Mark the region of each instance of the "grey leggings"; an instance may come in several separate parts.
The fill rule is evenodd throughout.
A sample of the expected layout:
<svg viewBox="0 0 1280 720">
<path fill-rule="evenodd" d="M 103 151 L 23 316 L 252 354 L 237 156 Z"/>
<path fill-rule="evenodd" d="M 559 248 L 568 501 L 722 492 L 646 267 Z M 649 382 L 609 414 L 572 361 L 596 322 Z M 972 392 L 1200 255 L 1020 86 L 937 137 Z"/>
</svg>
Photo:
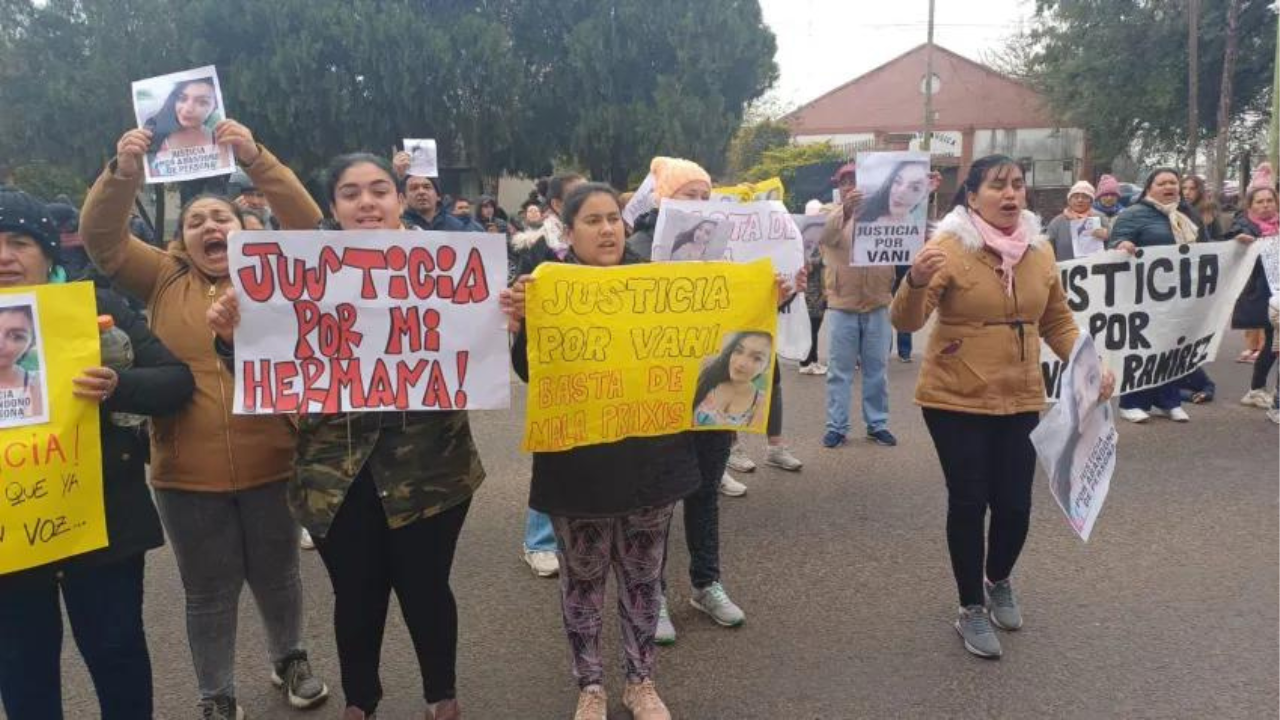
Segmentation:
<svg viewBox="0 0 1280 720">
<path fill-rule="evenodd" d="M 270 660 L 274 663 L 301 649 L 303 615 L 299 560 L 299 528 L 287 509 L 285 481 L 242 491 L 208 493 L 157 489 L 155 495 L 159 512 L 178 565 L 186 597 L 187 632 L 201 699 L 235 695 L 234 661 L 239 596 L 247 580 L 265 627 Z"/>
</svg>

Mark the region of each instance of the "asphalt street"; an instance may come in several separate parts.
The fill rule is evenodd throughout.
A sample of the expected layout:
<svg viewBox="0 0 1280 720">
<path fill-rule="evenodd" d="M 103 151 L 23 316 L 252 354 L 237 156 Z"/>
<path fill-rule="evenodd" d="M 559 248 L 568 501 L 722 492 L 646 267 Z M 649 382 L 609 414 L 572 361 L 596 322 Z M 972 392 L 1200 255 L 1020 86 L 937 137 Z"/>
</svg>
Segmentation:
<svg viewBox="0 0 1280 720">
<path fill-rule="evenodd" d="M 751 487 L 747 496 L 721 502 L 724 583 L 749 618 L 739 630 L 720 629 L 690 607 L 682 523 L 672 529 L 670 576 L 678 645 L 661 651 L 657 682 L 675 717 L 700 720 L 895 718 L 1265 718 L 1278 716 L 1278 430 L 1261 411 L 1236 404 L 1247 387 L 1247 367 L 1227 360 L 1209 368 L 1220 387 L 1216 403 L 1190 408 L 1190 425 L 1159 421 L 1121 427 L 1118 468 L 1106 506 L 1087 545 L 1073 534 L 1038 476 L 1031 536 L 1015 575 L 1027 622 L 1022 632 L 1001 634 L 1006 656 L 994 663 L 968 656 L 951 627 L 956 601 L 944 540 L 945 492 L 937 459 L 911 394 L 919 364 L 890 364 L 892 428 L 902 442 L 896 449 L 874 446 L 857 437 L 839 450 L 822 449 L 824 380 L 784 371 L 785 434 L 805 468 L 797 474 L 764 468 L 740 478 Z M 535 578 L 519 558 L 531 460 L 519 450 L 524 387 L 516 384 L 511 412 L 473 412 L 472 419 L 488 478 L 474 503 L 460 542 L 452 583 L 460 605 L 459 696 L 470 720 L 548 720 L 571 717 L 575 700 L 555 581 Z M 330 585 L 317 555 L 303 556 L 311 657 L 336 696 L 315 713 L 292 712 L 270 686 L 261 629 L 248 591 L 242 595 L 237 693 L 250 718 L 338 717 L 342 706 L 332 630 Z M 196 689 L 184 627 L 183 593 L 169 549 L 149 555 L 146 617 L 155 673 L 157 718 L 195 718 Z M 381 665 L 386 695 L 379 718 L 422 718 L 421 682 L 407 634 L 394 606 Z M 65 650 L 65 703 L 69 719 L 97 717 L 93 687 L 68 635 Z M 612 603 L 607 615 L 611 714 L 623 719 L 619 650 Z M 752 437 L 747 446 L 762 460 L 764 439 Z M 1238 337 L 1222 351 L 1233 358 Z"/>
</svg>

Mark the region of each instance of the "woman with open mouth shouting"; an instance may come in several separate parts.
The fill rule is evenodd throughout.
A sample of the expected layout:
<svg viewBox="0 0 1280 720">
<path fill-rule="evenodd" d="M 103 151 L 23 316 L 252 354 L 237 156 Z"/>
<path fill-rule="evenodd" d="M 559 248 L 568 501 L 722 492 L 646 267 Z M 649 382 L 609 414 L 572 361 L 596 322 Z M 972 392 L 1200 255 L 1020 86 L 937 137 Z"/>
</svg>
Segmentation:
<svg viewBox="0 0 1280 720">
<path fill-rule="evenodd" d="M 153 139 L 151 131 L 134 128 L 119 138 L 116 155 L 89 192 L 81 217 L 81 237 L 93 263 L 120 288 L 145 302 L 154 332 L 191 370 L 197 383 L 193 401 L 175 415 L 154 419 L 152 439 L 152 483 L 161 519 L 174 550 L 186 595 L 188 637 L 200 694 L 200 717 L 231 720 L 243 715 L 235 701 L 234 666 L 238 598 L 247 581 L 264 622 L 274 672 L 271 679 L 295 708 L 315 708 L 327 698 L 328 688 L 312 675 L 302 640 L 303 614 L 299 561 L 299 532 L 286 503 L 286 482 L 293 473 L 294 435 L 286 417 L 233 415 L 233 381 L 214 352 L 204 314 L 228 286 L 228 235 L 244 228 L 240 209 L 223 196 L 201 195 L 188 202 L 180 212 L 177 232 L 167 252 L 149 245 L 128 233 L 129 214 L 143 179 L 143 159 Z M 321 213 L 294 174 L 256 141 L 247 127 L 226 119 L 215 128 L 215 141 L 230 146 L 239 164 L 264 193 L 284 229 L 312 229 Z"/>
</svg>

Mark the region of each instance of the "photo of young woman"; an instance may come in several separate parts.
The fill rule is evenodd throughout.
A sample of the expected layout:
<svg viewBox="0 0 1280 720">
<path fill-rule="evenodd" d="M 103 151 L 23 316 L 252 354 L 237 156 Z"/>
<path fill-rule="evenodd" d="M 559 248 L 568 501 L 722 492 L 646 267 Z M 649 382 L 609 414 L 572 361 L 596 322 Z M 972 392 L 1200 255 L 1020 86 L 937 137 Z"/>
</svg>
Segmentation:
<svg viewBox="0 0 1280 720">
<path fill-rule="evenodd" d="M 3 298 L 7 303 L 0 301 L 0 428 L 36 424 L 47 421 L 45 377 L 42 371 L 42 354 L 37 332 L 38 323 L 34 309 L 34 300 L 26 295 L 16 298 Z"/>
<path fill-rule="evenodd" d="M 712 357 L 700 372 L 693 403 L 693 426 L 698 427 L 729 427 L 758 428 L 766 418 L 766 374 L 770 369 L 773 356 L 773 338 L 769 333 L 756 331 L 729 333 L 720 353 Z"/>
<path fill-rule="evenodd" d="M 727 237 L 717 231 L 719 224 L 716 220 L 700 219 L 692 227 L 677 234 L 673 243 L 670 257 L 671 261 L 712 260 L 723 259 L 727 244 Z"/>
<path fill-rule="evenodd" d="M 904 160 L 896 162 L 886 178 L 864 203 L 858 215 L 858 222 L 884 222 L 907 223 L 924 220 L 923 211 L 930 192 L 930 169 L 927 161 Z"/>
<path fill-rule="evenodd" d="M 206 67 L 133 83 L 134 106 L 139 127 L 151 131 L 153 139 L 146 155 L 146 177 L 148 182 L 181 181 L 231 173 L 234 169 L 230 149 L 215 142 L 214 127 L 224 116 L 222 99 L 215 68 Z"/>
</svg>

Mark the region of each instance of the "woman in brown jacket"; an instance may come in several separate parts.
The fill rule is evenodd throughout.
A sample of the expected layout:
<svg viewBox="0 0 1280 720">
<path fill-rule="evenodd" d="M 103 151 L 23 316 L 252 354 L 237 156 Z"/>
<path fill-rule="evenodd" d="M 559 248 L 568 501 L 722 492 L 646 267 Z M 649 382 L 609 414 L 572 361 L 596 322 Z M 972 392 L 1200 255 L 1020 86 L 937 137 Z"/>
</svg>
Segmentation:
<svg viewBox="0 0 1280 720">
<path fill-rule="evenodd" d="M 990 622 L 1006 630 L 1017 630 L 1023 622 L 1009 579 L 1027 534 L 1036 454 L 1029 437 L 1045 404 L 1045 392 L 1039 354 L 1041 337 L 1066 361 L 1079 334 L 1061 286 L 1051 245 L 1040 233 L 1038 218 L 1026 210 L 1026 192 L 1021 168 L 1007 156 L 987 156 L 974 163 L 956 197 L 956 205 L 915 260 L 891 305 L 892 324 L 901 332 L 920 330 L 936 309 L 938 317 L 927 348 L 916 391 L 945 476 L 948 492 L 947 540 L 961 605 L 955 626 L 970 653 L 993 659 L 1002 652 Z M 1101 397 L 1109 399 L 1115 377 L 1106 372 Z M 984 522 L 988 507 L 991 511 L 990 536 L 984 539 Z"/>
<path fill-rule="evenodd" d="M 120 288 L 146 302 L 153 332 L 191 369 L 197 383 L 193 400 L 175 415 L 153 419 L 151 480 L 163 525 L 173 548 L 186 594 L 187 632 L 199 688 L 201 718 L 232 719 L 242 715 L 235 701 L 234 666 L 238 598 L 247 581 L 265 625 L 273 671 L 272 679 L 295 708 L 314 708 L 327 698 L 328 688 L 312 675 L 302 641 L 303 613 L 298 551 L 299 530 L 286 504 L 286 480 L 291 476 L 295 442 L 285 417 L 233 415 L 233 381 L 214 352 L 204 313 L 229 284 L 226 238 L 243 227 L 240 210 L 225 198 L 205 194 L 190 201 L 180 212 L 177 234 L 166 252 L 130 235 L 127 224 L 134 199 L 143 181 L 142 162 L 152 137 L 147 129 L 126 131 L 117 144 L 117 153 L 88 195 L 81 217 L 81 237 L 93 263 Z M 215 130 L 217 142 L 230 145 L 240 165 L 266 195 L 285 229 L 313 229 L 321 213 L 293 173 L 254 140 L 250 130 L 233 120 L 223 120 Z"/>
</svg>

